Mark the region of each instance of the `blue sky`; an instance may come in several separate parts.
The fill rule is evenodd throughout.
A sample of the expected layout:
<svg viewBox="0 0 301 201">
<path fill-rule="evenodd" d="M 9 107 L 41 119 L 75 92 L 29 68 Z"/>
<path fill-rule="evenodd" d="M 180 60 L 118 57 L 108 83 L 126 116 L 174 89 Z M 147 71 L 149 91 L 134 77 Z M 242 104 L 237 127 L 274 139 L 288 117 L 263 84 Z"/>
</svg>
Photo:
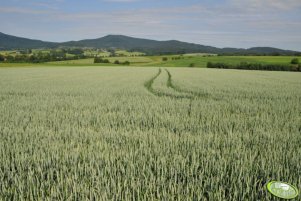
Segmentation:
<svg viewBox="0 0 301 201">
<path fill-rule="evenodd" d="M 175 39 L 189 42 L 220 47 L 238 47 L 245 48 L 257 46 L 270 46 L 301 51 L 301 0 L 295 0 L 180 0 L 88 0 L 84 1 L 74 0 L 0 0 L 0 17 L 1 21 L 0 32 L 25 37 L 50 41 L 65 41 L 92 38 L 98 38 L 110 34 L 121 34 L 136 37 L 163 40 Z"/>
</svg>

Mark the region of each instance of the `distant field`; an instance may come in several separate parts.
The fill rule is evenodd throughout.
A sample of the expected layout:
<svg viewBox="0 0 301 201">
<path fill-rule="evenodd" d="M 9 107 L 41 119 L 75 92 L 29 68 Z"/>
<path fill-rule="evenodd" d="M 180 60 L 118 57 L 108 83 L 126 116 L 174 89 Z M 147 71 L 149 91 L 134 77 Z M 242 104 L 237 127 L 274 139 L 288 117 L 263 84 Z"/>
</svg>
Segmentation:
<svg viewBox="0 0 301 201">
<path fill-rule="evenodd" d="M 187 67 L 191 64 L 194 64 L 195 67 L 206 67 L 208 61 L 215 62 L 219 62 L 235 64 L 242 62 L 261 63 L 268 64 L 266 63 L 273 64 L 289 64 L 292 58 L 296 58 L 295 57 L 288 56 L 231 56 L 182 56 L 181 59 L 176 60 L 172 60 L 172 58 L 181 57 L 178 55 L 171 55 L 173 56 L 150 56 L 128 57 L 108 57 L 109 61 L 113 63 L 115 60 L 119 60 L 120 62 L 129 61 L 132 66 L 141 66 L 174 67 Z M 93 64 L 93 59 L 84 59 L 82 60 L 77 60 L 57 62 L 50 62 L 47 64 Z M 162 61 L 162 57 L 166 57 L 169 59 L 166 61 Z M 301 61 L 301 57 L 297 57 L 300 59 Z"/>
<path fill-rule="evenodd" d="M 153 60 L 147 57 L 108 57 L 104 59 L 108 59 L 111 63 L 113 63 L 117 60 L 120 62 L 128 61 L 132 64 L 141 63 L 149 63 L 153 62 Z M 49 62 L 47 63 L 48 65 L 55 64 L 75 64 L 82 64 L 80 65 L 87 64 L 94 64 L 94 59 L 92 58 L 88 59 L 73 60 L 63 61 Z M 109 65 L 107 64 L 95 64 L 98 65 Z"/>
<path fill-rule="evenodd" d="M 146 53 L 138 52 L 130 52 L 122 50 L 118 50 L 120 51 L 116 51 L 115 53 L 120 56 L 144 56 L 145 54 Z"/>
<path fill-rule="evenodd" d="M 94 60 L 93 58 L 90 58 L 86 59 L 82 59 L 74 60 L 58 61 L 48 62 L 45 64 L 50 65 L 52 64 L 57 65 L 74 65 L 72 64 L 78 65 L 89 64 L 93 64 Z"/>
<path fill-rule="evenodd" d="M 236 64 L 241 62 L 245 62 L 271 64 L 289 64 L 292 58 L 296 58 L 289 56 L 204 56 L 184 56 L 177 60 L 172 60 L 172 58 L 179 57 L 179 55 L 171 55 L 173 56 L 151 56 L 129 57 L 111 57 L 107 58 L 113 63 L 115 60 L 124 61 L 130 61 L 132 65 L 137 66 L 141 66 L 174 67 L 187 67 L 191 64 L 194 64 L 195 67 L 206 67 L 208 61 L 215 62 L 221 62 L 225 63 Z M 93 64 L 93 59 L 84 59 L 86 60 L 72 61 L 71 63 Z M 166 61 L 162 61 L 162 57 L 166 57 L 169 59 Z M 67 61 L 61 63 L 69 63 L 71 62 Z M 297 57 L 300 59 L 301 61 L 301 57 Z M 58 62 L 53 62 L 56 63 Z"/>
<path fill-rule="evenodd" d="M 266 63 L 273 64 L 289 64 L 293 57 L 291 56 L 205 56 L 207 57 L 199 56 L 183 56 L 182 59 L 176 60 L 172 60 L 172 57 L 176 57 L 174 56 L 166 56 L 168 57 L 168 61 L 156 60 L 159 62 L 155 63 L 149 63 L 144 65 L 151 66 L 156 66 L 161 67 L 159 66 L 170 67 L 187 67 L 191 64 L 194 64 L 195 67 L 206 67 L 208 61 L 209 62 L 220 62 L 225 63 L 236 64 L 242 62 L 261 63 L 268 64 Z M 300 59 L 301 61 L 301 57 L 296 57 Z"/>
<path fill-rule="evenodd" d="M 274 200 L 264 187 L 269 180 L 287 181 L 301 188 L 301 143 L 301 103 L 301 73 L 250 71 L 195 68 L 117 67 L 51 67 L 0 68 L 0 200 L 189 200 L 211 200 L 215 201 L 230 200 Z"/>
<path fill-rule="evenodd" d="M 237 64 L 241 62 L 259 63 L 266 64 L 290 64 L 291 58 L 298 58 L 301 62 L 301 57 L 285 56 L 211 56 L 192 54 L 186 55 L 179 55 L 157 56 L 139 56 L 131 57 L 133 56 L 113 57 L 105 57 L 112 63 L 113 63 L 117 60 L 121 62 L 129 61 L 131 66 L 142 66 L 165 67 L 189 67 L 192 63 L 194 67 L 206 67 L 208 62 L 219 62 L 233 64 Z M 114 64 L 94 64 L 93 57 L 89 59 L 72 60 L 64 61 L 48 62 L 42 65 L 52 66 L 51 65 L 57 66 L 58 65 L 70 66 L 75 65 L 103 66 L 114 65 Z M 23 65 L 21 64 L 12 64 L 0 63 L 0 67 L 2 66 L 6 66 Z M 164 56 L 169 60 L 163 61 Z M 31 65 L 36 66 L 38 64 L 33 64 Z M 28 65 L 27 66 L 32 64 L 25 64 Z"/>
<path fill-rule="evenodd" d="M 131 52 L 124 50 L 116 50 L 115 53 L 117 56 L 126 56 L 130 57 L 135 56 L 144 56 L 145 54 L 141 52 Z M 109 52 L 105 52 L 93 50 L 85 50 L 85 51 L 84 55 L 89 56 L 97 56 L 95 55 L 102 57 L 107 57 L 111 56 L 111 53 Z"/>
<path fill-rule="evenodd" d="M 121 62 L 128 61 L 134 64 L 138 64 L 139 66 L 139 63 L 150 63 L 154 61 L 151 58 L 143 56 L 138 56 L 140 57 L 111 57 L 107 58 L 109 61 L 113 63 L 113 62 L 117 60 Z"/>
<path fill-rule="evenodd" d="M 84 55 L 87 56 L 95 56 L 95 55 L 103 57 L 108 57 L 112 54 L 109 52 L 101 52 L 93 50 L 85 50 Z"/>
<path fill-rule="evenodd" d="M 39 53 L 43 54 L 50 53 L 51 50 L 50 49 L 46 50 L 40 49 L 34 49 L 33 48 L 32 53 L 38 54 Z"/>
</svg>

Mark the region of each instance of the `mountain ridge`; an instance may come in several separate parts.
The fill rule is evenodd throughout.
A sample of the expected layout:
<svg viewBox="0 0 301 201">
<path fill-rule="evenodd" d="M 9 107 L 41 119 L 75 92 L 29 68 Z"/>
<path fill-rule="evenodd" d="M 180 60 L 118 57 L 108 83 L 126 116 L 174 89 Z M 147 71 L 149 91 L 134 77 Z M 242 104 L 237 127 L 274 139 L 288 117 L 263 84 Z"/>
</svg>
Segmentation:
<svg viewBox="0 0 301 201">
<path fill-rule="evenodd" d="M 112 35 L 112 34 L 102 37 L 94 39 L 85 39 L 76 41 L 56 42 L 51 42 L 40 40 L 31 39 L 9 35 L 4 33 L 0 32 L 0 49 L 6 50 L 17 49 L 53 48 L 65 47 L 90 48 L 117 49 L 124 49 L 130 51 L 139 51 L 143 52 L 147 54 L 173 54 L 196 53 L 230 54 L 269 54 L 292 55 L 301 52 L 290 50 L 285 50 L 277 48 L 269 47 L 254 47 L 246 49 L 242 48 L 233 48 L 229 47 L 225 48 L 220 48 L 193 43 L 184 42 L 176 40 L 169 40 L 161 41 L 149 39 L 137 38 L 128 36 L 120 35 Z"/>
</svg>

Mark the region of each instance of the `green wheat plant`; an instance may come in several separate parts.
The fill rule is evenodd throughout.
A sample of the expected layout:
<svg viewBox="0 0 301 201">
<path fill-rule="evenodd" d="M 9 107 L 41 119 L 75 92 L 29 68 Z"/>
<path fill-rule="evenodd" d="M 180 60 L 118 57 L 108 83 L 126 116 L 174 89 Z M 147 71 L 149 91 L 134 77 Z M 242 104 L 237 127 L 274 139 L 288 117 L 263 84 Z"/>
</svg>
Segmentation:
<svg viewBox="0 0 301 201">
<path fill-rule="evenodd" d="M 265 184 L 271 180 L 279 180 L 291 183 L 301 188 L 301 73 L 248 71 L 187 68 L 84 67 L 43 67 L 27 68 L 0 68 L 0 200 L 234 200 L 276 200 L 266 191 Z"/>
</svg>

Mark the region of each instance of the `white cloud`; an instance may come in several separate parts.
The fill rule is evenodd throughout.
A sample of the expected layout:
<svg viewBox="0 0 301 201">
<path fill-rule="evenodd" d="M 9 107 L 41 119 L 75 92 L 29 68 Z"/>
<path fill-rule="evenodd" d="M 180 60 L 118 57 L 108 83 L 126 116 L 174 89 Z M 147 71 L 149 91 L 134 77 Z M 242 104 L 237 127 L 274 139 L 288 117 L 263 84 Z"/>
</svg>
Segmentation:
<svg viewBox="0 0 301 201">
<path fill-rule="evenodd" d="M 152 8 L 129 9 L 105 11 L 81 12 L 75 12 L 51 9 L 46 10 L 9 7 L 0 7 L 0 17 L 11 16 L 8 22 L 0 25 L 4 33 L 6 28 L 12 30 L 21 30 L 18 35 L 22 35 L 28 29 L 27 33 L 36 34 L 32 38 L 57 41 L 68 40 L 74 40 L 86 38 L 95 38 L 110 34 L 122 34 L 136 37 L 157 39 L 161 40 L 176 39 L 191 42 L 222 47 L 226 46 L 239 47 L 246 47 L 263 45 L 291 49 L 300 49 L 301 45 L 301 39 L 298 33 L 301 33 L 301 14 L 297 11 L 300 8 L 301 0 L 288 0 L 284 3 L 279 0 L 227 0 L 227 3 L 221 4 L 198 4 L 183 6 Z M 132 0 L 109 0 L 114 1 L 134 1 Z M 38 34 L 46 36 L 46 38 L 39 37 Z M 11 18 L 18 18 L 15 22 Z M 29 31 L 34 30 L 36 31 L 33 33 Z"/>
<path fill-rule="evenodd" d="M 0 7 L 0 12 L 4 13 L 8 13 L 23 14 L 30 14 L 34 15 L 50 13 L 50 11 L 44 10 L 31 9 L 27 8 L 17 7 Z"/>
<path fill-rule="evenodd" d="M 284 11 L 293 10 L 301 7 L 301 1 L 299 0 L 230 0 L 230 1 L 233 5 L 234 6 L 239 6 L 241 9 L 248 10 L 258 11 L 258 9 L 261 10 L 273 10 Z"/>
</svg>

